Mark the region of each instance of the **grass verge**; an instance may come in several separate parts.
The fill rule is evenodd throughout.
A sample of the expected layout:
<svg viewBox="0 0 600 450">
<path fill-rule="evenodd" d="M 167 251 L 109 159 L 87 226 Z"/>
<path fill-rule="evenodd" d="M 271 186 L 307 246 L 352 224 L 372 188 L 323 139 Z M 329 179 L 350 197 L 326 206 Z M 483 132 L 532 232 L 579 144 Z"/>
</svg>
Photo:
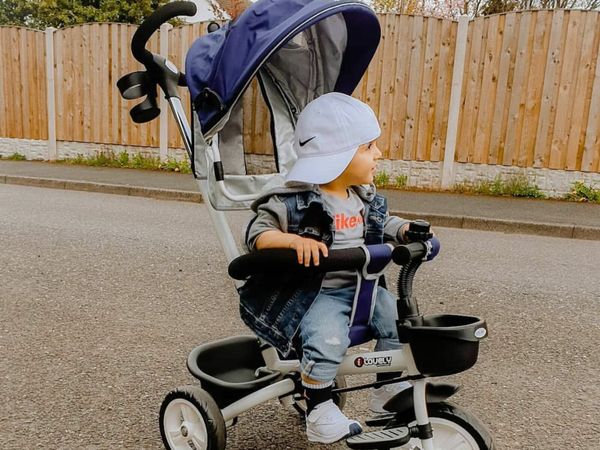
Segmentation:
<svg viewBox="0 0 600 450">
<path fill-rule="evenodd" d="M 497 176 L 494 180 L 484 180 L 474 183 L 467 182 L 456 184 L 454 190 L 460 193 L 471 193 L 496 196 L 506 196 L 532 198 L 546 198 L 545 194 L 541 191 L 537 184 L 533 183 L 525 174 L 518 174 L 506 177 Z"/>
<path fill-rule="evenodd" d="M 10 160 L 17 161 L 25 161 L 26 159 L 27 158 L 23 155 L 19 153 L 16 152 L 11 155 L 6 157 L 2 157 L 2 155 L 0 155 L 0 159 Z"/>
<path fill-rule="evenodd" d="M 161 162 L 159 157 L 157 157 L 141 153 L 131 155 L 127 152 L 115 153 L 111 151 L 108 151 L 86 156 L 80 154 L 76 157 L 59 160 L 58 163 L 66 164 L 79 165 L 102 167 L 127 168 L 153 170 L 171 171 L 185 173 L 191 173 L 191 168 L 188 160 L 180 161 L 170 157 L 167 161 Z"/>
</svg>

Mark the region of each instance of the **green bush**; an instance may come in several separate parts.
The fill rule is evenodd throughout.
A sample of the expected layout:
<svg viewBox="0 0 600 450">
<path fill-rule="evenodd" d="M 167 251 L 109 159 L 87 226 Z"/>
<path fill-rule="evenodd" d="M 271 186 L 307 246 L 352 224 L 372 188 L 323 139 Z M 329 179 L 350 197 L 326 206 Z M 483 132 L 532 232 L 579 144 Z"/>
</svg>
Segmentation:
<svg viewBox="0 0 600 450">
<path fill-rule="evenodd" d="M 167 162 L 162 163 L 160 167 L 162 170 L 178 172 L 185 173 L 191 173 L 191 168 L 190 164 L 188 160 L 179 161 L 173 158 L 168 158 Z"/>
<path fill-rule="evenodd" d="M 379 188 L 383 188 L 389 185 L 390 177 L 385 171 L 381 171 L 376 174 L 373 181 L 375 185 Z"/>
<path fill-rule="evenodd" d="M 401 189 L 406 187 L 408 182 L 408 176 L 404 174 L 400 175 L 395 178 L 395 187 Z"/>
<path fill-rule="evenodd" d="M 493 180 L 485 180 L 474 183 L 470 183 L 466 182 L 455 185 L 454 190 L 460 193 L 473 193 L 486 195 L 501 196 L 526 197 L 531 198 L 545 198 L 545 196 L 536 184 L 531 182 L 525 174 L 519 174 L 504 178 L 499 175 Z"/>
<path fill-rule="evenodd" d="M 589 202 L 600 203 L 600 189 L 596 189 L 593 185 L 589 186 L 582 181 L 576 181 L 572 183 L 572 190 L 565 197 L 566 199 L 576 201 Z"/>
<path fill-rule="evenodd" d="M 23 155 L 19 153 L 16 152 L 6 158 L 8 160 L 18 161 L 22 161 L 26 160 L 26 157 Z"/>
</svg>

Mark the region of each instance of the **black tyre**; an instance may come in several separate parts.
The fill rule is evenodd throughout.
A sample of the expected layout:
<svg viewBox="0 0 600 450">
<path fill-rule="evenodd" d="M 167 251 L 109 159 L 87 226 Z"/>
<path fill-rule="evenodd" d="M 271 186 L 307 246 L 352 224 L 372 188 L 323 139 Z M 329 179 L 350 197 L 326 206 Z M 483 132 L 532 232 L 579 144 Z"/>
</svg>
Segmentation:
<svg viewBox="0 0 600 450">
<path fill-rule="evenodd" d="M 438 450 L 494 450 L 494 445 L 491 435 L 483 423 L 472 414 L 458 406 L 448 402 L 428 404 L 428 412 L 433 431 L 434 447 Z M 402 424 L 412 426 L 416 425 L 414 411 L 410 411 L 395 419 L 389 426 L 391 428 Z M 409 449 L 420 448 L 420 440 L 412 439 L 408 443 L 397 449 Z"/>
<path fill-rule="evenodd" d="M 159 419 L 161 436 L 166 449 L 173 450 L 187 450 L 191 449 L 204 450 L 224 450 L 226 443 L 226 427 L 220 409 L 210 395 L 198 386 L 182 386 L 168 393 L 160 407 Z"/>
<path fill-rule="evenodd" d="M 305 399 L 299 394 L 294 394 L 294 399 L 293 407 L 300 415 L 304 420 L 306 412 L 306 408 L 307 408 Z M 333 399 L 334 403 L 342 410 L 344 409 L 346 403 L 347 395 L 346 393 L 333 393 Z M 333 389 L 339 388 L 343 388 L 348 387 L 344 376 L 339 376 L 334 379 Z"/>
</svg>

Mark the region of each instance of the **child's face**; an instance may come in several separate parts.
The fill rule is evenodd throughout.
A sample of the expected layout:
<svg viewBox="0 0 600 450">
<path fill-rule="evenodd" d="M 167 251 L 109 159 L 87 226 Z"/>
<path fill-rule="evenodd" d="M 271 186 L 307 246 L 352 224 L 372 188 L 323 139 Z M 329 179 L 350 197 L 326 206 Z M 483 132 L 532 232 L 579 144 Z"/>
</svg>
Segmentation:
<svg viewBox="0 0 600 450">
<path fill-rule="evenodd" d="M 381 151 L 379 150 L 375 141 L 360 146 L 353 158 L 341 176 L 349 186 L 353 185 L 368 184 L 373 183 L 377 162 L 377 161 L 382 155 Z"/>
</svg>

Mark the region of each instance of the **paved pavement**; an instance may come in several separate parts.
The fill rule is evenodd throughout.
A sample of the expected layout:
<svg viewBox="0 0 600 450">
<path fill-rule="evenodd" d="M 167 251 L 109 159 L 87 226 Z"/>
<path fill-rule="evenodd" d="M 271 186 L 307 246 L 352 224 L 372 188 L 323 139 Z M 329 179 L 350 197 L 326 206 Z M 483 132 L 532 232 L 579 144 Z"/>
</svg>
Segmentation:
<svg viewBox="0 0 600 450">
<path fill-rule="evenodd" d="M 431 192 L 418 192 L 387 190 L 383 192 L 388 198 L 391 212 L 407 218 L 422 218 L 430 220 L 434 226 L 487 230 L 511 233 L 533 234 L 582 239 L 600 240 L 600 205 L 596 204 L 568 202 L 557 200 L 541 200 L 497 197 Z M 89 191 L 185 201 L 198 202 L 202 200 L 196 182 L 191 175 L 141 170 L 92 167 L 25 161 L 0 161 L 0 183 L 16 184 L 63 189 Z"/>
</svg>

